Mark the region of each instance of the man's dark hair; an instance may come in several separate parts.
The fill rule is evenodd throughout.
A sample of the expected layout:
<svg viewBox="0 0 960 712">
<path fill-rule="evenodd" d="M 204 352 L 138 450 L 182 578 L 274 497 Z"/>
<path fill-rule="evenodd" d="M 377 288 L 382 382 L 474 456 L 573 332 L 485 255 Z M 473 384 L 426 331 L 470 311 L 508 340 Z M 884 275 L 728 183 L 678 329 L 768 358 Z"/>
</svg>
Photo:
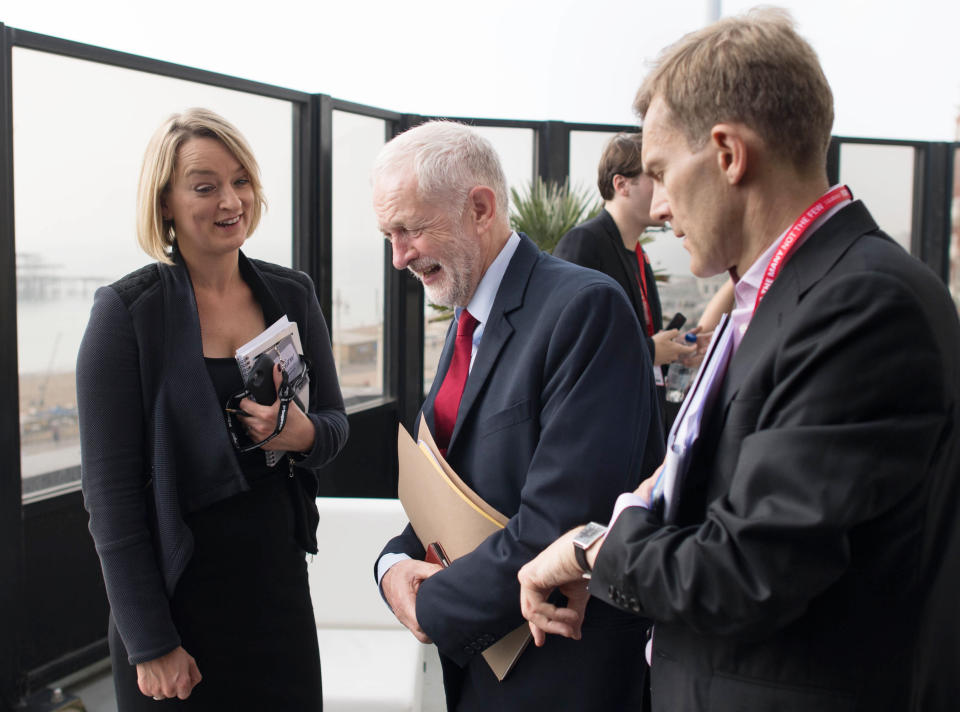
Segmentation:
<svg viewBox="0 0 960 712">
<path fill-rule="evenodd" d="M 615 195 L 614 182 L 614 177 L 619 174 L 627 178 L 634 178 L 642 173 L 641 151 L 642 143 L 642 134 L 621 132 L 615 135 L 609 140 L 605 147 L 599 163 L 597 184 L 601 195 L 604 200 L 611 200 Z"/>
</svg>

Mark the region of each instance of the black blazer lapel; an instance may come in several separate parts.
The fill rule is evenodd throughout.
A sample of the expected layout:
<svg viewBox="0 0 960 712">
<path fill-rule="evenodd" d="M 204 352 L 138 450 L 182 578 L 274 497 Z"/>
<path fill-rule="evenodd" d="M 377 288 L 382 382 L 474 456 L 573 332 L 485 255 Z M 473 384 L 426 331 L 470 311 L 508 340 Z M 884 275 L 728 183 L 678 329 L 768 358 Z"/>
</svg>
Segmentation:
<svg viewBox="0 0 960 712">
<path fill-rule="evenodd" d="M 679 494 L 682 498 L 677 505 L 684 510 L 677 516 L 688 522 L 688 516 L 699 517 L 705 502 L 706 490 L 699 485 L 709 469 L 695 467 L 702 457 L 716 462 L 718 455 L 716 448 L 727 424 L 731 404 L 756 365 L 771 357 L 770 352 L 780 347 L 779 330 L 807 291 L 822 279 L 857 239 L 866 233 L 879 232 L 876 224 L 862 203 L 858 201 L 844 208 L 818 229 L 785 265 L 759 306 L 730 363 L 712 408 L 703 414 L 701 436 L 693 456 L 695 461 Z"/>
<path fill-rule="evenodd" d="M 177 389 L 191 405 L 178 412 L 179 417 L 188 420 L 195 420 L 198 428 L 202 422 L 220 422 L 222 415 L 214 405 L 218 401 L 205 366 L 197 304 L 187 266 L 175 249 L 173 256 L 174 265 L 160 265 L 160 273 L 164 302 L 164 353 L 163 366 L 164 374 L 175 373 L 177 382 L 190 384 L 189 388 Z M 202 390 L 202 397 L 197 397 L 196 387 Z"/>
<path fill-rule="evenodd" d="M 527 285 L 534 266 L 542 253 L 529 238 L 521 234 L 521 241 L 508 266 L 502 280 L 489 316 L 484 328 L 481 343 L 468 378 L 458 412 L 448 451 L 452 450 L 462 426 L 484 385 L 490 376 L 501 351 L 514 333 L 514 329 L 507 315 L 522 306 Z"/>
<path fill-rule="evenodd" d="M 602 210 L 600 214 L 601 222 L 605 232 L 608 257 L 611 265 L 617 265 L 621 271 L 623 279 L 622 284 L 626 286 L 627 294 L 643 327 L 642 332 L 646 337 L 646 320 L 643 307 L 642 294 L 632 265 L 627 260 L 632 258 L 626 254 L 622 238 L 614 220 L 606 210 Z"/>
<path fill-rule="evenodd" d="M 222 425 L 223 413 L 204 361 L 198 311 L 189 271 L 178 251 L 174 251 L 174 265 L 161 265 L 160 272 L 164 302 L 164 358 L 155 412 L 177 413 L 176 421 L 170 422 L 154 422 L 154 428 L 175 428 L 182 434 L 183 450 L 177 453 L 197 471 L 216 473 L 220 485 L 211 489 L 211 482 L 186 477 L 179 485 L 182 494 L 194 507 L 249 488 L 241 472 L 226 430 Z M 256 265 L 239 253 L 240 272 L 261 305 L 268 326 L 284 313 L 279 301 Z M 210 489 L 194 491 L 193 486 L 203 486 Z M 168 379 L 165 374 L 176 374 L 176 378 Z"/>
<path fill-rule="evenodd" d="M 242 475 L 226 429 L 223 425 L 223 413 L 204 361 L 198 311 L 190 277 L 185 264 L 176 252 L 173 265 L 159 265 L 164 304 L 164 352 L 154 410 L 151 415 L 154 465 L 158 467 L 182 464 L 191 471 L 214 473 L 215 480 L 185 477 L 177 483 L 183 500 L 195 509 L 223 497 L 249 488 Z M 180 445 L 173 458 L 168 450 L 167 439 L 174 431 L 178 432 Z"/>
<path fill-rule="evenodd" d="M 878 227 L 862 202 L 856 201 L 844 208 L 819 228 L 786 264 L 760 304 L 729 366 L 717 406 L 725 410 L 754 366 L 767 350 L 775 348 L 779 342 L 776 334 L 787 313 L 796 307 L 803 294 L 820 281 L 856 240 L 865 234 L 878 231 Z"/>
</svg>

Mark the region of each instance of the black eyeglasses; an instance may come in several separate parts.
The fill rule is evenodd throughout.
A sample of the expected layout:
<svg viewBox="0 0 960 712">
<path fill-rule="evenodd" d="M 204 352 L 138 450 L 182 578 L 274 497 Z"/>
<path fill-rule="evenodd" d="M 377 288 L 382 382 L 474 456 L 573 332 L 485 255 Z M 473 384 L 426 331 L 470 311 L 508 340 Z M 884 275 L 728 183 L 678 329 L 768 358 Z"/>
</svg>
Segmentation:
<svg viewBox="0 0 960 712">
<path fill-rule="evenodd" d="M 238 452 L 245 453 L 260 448 L 278 436 L 285 426 L 290 402 L 294 402 L 302 410 L 306 410 L 297 394 L 309 381 L 309 360 L 305 357 L 300 355 L 301 371 L 291 380 L 285 368 L 281 369 L 282 379 L 277 393 L 280 403 L 276 426 L 274 432 L 266 438 L 258 442 L 252 442 L 241 425 L 235 424 L 234 415 L 247 415 L 239 406 L 243 398 L 252 397 L 250 390 L 246 387 L 241 391 L 231 396 L 225 404 L 224 409 L 227 428 L 234 446 Z"/>
</svg>

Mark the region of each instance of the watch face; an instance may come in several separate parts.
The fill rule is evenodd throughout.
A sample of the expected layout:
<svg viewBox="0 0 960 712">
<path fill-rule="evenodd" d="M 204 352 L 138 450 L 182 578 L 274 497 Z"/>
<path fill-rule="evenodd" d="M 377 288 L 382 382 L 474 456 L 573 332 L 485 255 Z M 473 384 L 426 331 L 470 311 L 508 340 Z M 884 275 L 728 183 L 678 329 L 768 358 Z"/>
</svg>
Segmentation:
<svg viewBox="0 0 960 712">
<path fill-rule="evenodd" d="M 578 565 L 585 573 L 585 577 L 588 577 L 591 570 L 587 557 L 586 550 L 598 540 L 606 531 L 608 527 L 592 522 L 583 527 L 573 539 L 575 559 Z"/>
<path fill-rule="evenodd" d="M 580 544 L 585 548 L 589 546 L 607 531 L 607 527 L 595 522 L 591 522 L 583 527 L 575 537 L 574 541 Z"/>
</svg>

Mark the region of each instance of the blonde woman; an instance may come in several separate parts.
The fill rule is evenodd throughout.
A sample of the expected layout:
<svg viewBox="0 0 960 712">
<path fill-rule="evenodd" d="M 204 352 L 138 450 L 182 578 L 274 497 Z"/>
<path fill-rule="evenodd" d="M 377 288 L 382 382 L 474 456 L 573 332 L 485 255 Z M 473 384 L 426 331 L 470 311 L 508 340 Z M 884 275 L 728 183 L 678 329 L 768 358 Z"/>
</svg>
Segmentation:
<svg viewBox="0 0 960 712">
<path fill-rule="evenodd" d="M 79 354 L 77 372 L 82 448 L 83 492 L 111 606 L 109 639 L 120 711 L 156 709 L 159 703 L 183 709 L 321 710 L 320 666 L 304 554 L 315 550 L 317 470 L 337 454 L 347 438 L 348 428 L 325 323 L 310 278 L 300 272 L 247 258 L 240 249 L 257 227 L 264 201 L 257 163 L 244 137 L 223 118 L 202 108 L 171 116 L 157 131 L 146 150 L 138 195 L 138 241 L 155 262 L 98 291 Z M 225 417 L 224 403 L 244 388 L 234 351 L 284 314 L 297 323 L 310 370 L 309 412 L 291 402 L 283 430 L 261 448 L 243 452 L 239 445 L 263 440 L 277 429 L 279 401 L 268 407 L 244 398 L 237 412 Z M 268 467 L 263 449 L 288 453 L 275 467 Z"/>
</svg>

